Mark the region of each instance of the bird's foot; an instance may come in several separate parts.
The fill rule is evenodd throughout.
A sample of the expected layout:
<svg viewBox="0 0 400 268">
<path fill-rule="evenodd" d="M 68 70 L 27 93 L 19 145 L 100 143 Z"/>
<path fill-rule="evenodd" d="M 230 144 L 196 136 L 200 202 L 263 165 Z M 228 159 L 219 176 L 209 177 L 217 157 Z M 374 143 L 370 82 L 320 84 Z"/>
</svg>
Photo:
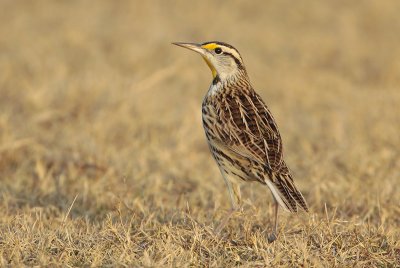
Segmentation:
<svg viewBox="0 0 400 268">
<path fill-rule="evenodd" d="M 270 243 L 274 242 L 277 238 L 277 236 L 275 232 L 271 232 L 273 233 L 269 234 L 267 238 L 269 243 Z"/>
</svg>

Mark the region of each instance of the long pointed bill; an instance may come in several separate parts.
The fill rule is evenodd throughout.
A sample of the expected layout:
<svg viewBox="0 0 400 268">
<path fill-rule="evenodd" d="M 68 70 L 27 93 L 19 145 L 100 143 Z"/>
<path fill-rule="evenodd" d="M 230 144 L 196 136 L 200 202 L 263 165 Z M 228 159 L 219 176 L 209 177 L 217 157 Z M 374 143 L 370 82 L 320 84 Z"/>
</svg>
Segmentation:
<svg viewBox="0 0 400 268">
<path fill-rule="evenodd" d="M 198 53 L 201 54 L 203 58 L 209 67 L 212 72 L 212 75 L 214 79 L 217 75 L 217 71 L 216 70 L 210 61 L 207 57 L 208 50 L 204 48 L 203 48 L 201 44 L 178 42 L 176 42 L 172 43 L 172 44 L 185 48 L 189 49 Z"/>
<path fill-rule="evenodd" d="M 206 52 L 207 51 L 203 48 L 202 48 L 200 44 L 191 43 L 177 42 L 172 43 L 172 44 L 185 48 L 192 50 L 201 54 L 202 55 L 204 55 Z"/>
</svg>

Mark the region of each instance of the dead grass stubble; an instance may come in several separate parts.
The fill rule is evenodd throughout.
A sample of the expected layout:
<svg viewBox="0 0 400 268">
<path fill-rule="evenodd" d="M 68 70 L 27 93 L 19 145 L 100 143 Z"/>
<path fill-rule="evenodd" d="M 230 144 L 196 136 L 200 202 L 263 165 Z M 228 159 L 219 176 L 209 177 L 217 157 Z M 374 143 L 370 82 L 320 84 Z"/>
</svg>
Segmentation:
<svg viewBox="0 0 400 268">
<path fill-rule="evenodd" d="M 0 266 L 89 266 L 222 266 L 400 267 L 399 227 L 400 221 L 399 159 L 400 135 L 399 46 L 398 1 L 352 3 L 340 1 L 322 2 L 263 2 L 256 8 L 232 0 L 227 8 L 211 8 L 207 1 L 183 2 L 173 7 L 164 3 L 121 1 L 116 5 L 111 2 L 57 1 L 4 1 L 0 3 L 0 250 Z M 278 242 L 268 244 L 265 236 L 272 223 L 271 197 L 267 189 L 257 184 L 245 185 L 244 190 L 245 206 L 242 214 L 234 217 L 219 236 L 213 235 L 213 229 L 229 209 L 228 195 L 219 172 L 209 153 L 201 126 L 200 104 L 210 78 L 201 59 L 171 46 L 169 41 L 202 41 L 217 38 L 237 45 L 245 60 L 253 83 L 273 111 L 283 136 L 286 156 L 297 181 L 311 208 L 310 215 L 280 215 L 281 231 Z M 215 20 L 213 29 L 204 28 L 204 20 Z"/>
</svg>

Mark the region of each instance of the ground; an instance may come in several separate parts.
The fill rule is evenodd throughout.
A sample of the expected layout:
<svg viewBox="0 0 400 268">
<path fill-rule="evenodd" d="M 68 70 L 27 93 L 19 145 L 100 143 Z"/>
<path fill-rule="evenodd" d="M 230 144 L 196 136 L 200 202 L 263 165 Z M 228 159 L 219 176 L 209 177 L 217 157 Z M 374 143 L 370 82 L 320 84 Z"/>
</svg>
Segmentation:
<svg viewBox="0 0 400 268">
<path fill-rule="evenodd" d="M 400 267 L 400 150 L 400 26 L 398 17 L 399 1 L 262 1 L 247 3 L 240 1 L 24 1 L 1 0 L 0 8 L 0 266 L 107 266 L 186 267 L 190 266 L 243 267 Z M 211 40 L 226 41 L 239 49 L 245 62 L 253 85 L 271 109 L 283 136 L 285 158 L 310 207 L 310 213 L 288 214 L 281 211 L 278 241 L 269 244 L 266 238 L 272 227 L 273 204 L 269 189 L 257 183 L 243 185 L 243 211 L 234 215 L 219 235 L 213 231 L 230 209 L 229 197 L 222 178 L 208 150 L 201 122 L 201 101 L 211 81 L 211 74 L 201 57 L 189 51 L 170 45 L 175 41 L 201 42 Z"/>
</svg>

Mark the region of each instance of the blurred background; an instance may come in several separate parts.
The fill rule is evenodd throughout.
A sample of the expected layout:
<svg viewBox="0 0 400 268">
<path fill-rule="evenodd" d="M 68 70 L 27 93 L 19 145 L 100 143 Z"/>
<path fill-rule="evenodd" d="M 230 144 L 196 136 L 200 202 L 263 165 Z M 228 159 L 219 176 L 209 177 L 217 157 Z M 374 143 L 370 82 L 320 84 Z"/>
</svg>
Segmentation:
<svg viewBox="0 0 400 268">
<path fill-rule="evenodd" d="M 355 218 L 386 225 L 389 230 L 399 224 L 400 112 L 400 1 L 251 1 L 162 1 L 22 1 L 0 0 L 0 195 L 3 225 L 16 215 L 27 215 L 39 207 L 49 219 L 62 218 L 76 195 L 76 200 L 69 216 L 73 218 L 85 217 L 91 221 L 102 221 L 121 204 L 144 217 L 156 211 L 160 218 L 168 219 L 173 212 L 189 208 L 194 217 L 209 226 L 223 209 L 229 209 L 229 198 L 221 176 L 208 150 L 201 122 L 201 103 L 211 81 L 210 71 L 199 55 L 171 45 L 175 41 L 200 42 L 216 40 L 232 44 L 241 52 L 253 85 L 271 109 L 281 130 L 287 161 L 313 212 L 323 217 L 326 208 L 337 210 L 336 216 L 343 219 Z M 244 186 L 245 205 L 262 225 L 268 225 L 272 209 L 269 191 L 257 183 Z"/>
</svg>

